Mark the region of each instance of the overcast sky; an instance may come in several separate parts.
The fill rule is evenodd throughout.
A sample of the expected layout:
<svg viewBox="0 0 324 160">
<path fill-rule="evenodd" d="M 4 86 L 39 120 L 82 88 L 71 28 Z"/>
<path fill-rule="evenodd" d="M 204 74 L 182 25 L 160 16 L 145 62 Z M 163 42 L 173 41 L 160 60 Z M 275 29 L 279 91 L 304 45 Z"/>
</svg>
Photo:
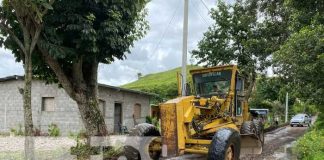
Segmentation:
<svg viewBox="0 0 324 160">
<path fill-rule="evenodd" d="M 116 61 L 109 65 L 100 64 L 99 69 L 99 76 L 98 78 L 100 83 L 117 86 L 137 80 L 137 73 L 141 73 L 145 75 L 152 73 L 164 71 L 181 66 L 182 44 L 183 7 L 184 0 L 151 0 L 147 6 L 148 12 L 147 20 L 149 21 L 150 29 L 145 37 L 139 41 L 135 43 L 135 47 L 131 49 L 131 54 L 127 54 L 127 59 L 123 61 Z M 212 23 L 213 21 L 209 18 L 208 9 L 210 9 L 216 5 L 216 0 L 189 0 L 189 25 L 188 48 L 189 52 L 196 48 L 198 41 L 202 38 L 203 34 Z M 10 51 L 0 48 L 0 77 L 3 77 L 11 75 L 23 75 L 23 68 L 21 63 L 16 63 L 14 58 Z M 191 55 L 188 55 L 188 63 L 190 64 Z"/>
</svg>

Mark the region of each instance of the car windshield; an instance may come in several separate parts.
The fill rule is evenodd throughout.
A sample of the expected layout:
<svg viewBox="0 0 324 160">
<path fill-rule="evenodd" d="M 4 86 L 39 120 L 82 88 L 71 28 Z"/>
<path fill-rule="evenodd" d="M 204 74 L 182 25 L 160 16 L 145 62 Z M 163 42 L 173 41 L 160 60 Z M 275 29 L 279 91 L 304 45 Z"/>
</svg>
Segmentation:
<svg viewBox="0 0 324 160">
<path fill-rule="evenodd" d="M 293 118 L 299 119 L 304 118 L 305 115 L 299 114 L 300 115 L 295 115 Z"/>
<path fill-rule="evenodd" d="M 196 94 L 202 96 L 209 97 L 213 95 L 222 96 L 227 95 L 229 91 L 230 88 L 231 72 L 232 74 L 231 70 L 226 70 L 222 71 L 205 73 L 201 73 L 193 75 L 194 85 L 195 83 Z"/>
</svg>

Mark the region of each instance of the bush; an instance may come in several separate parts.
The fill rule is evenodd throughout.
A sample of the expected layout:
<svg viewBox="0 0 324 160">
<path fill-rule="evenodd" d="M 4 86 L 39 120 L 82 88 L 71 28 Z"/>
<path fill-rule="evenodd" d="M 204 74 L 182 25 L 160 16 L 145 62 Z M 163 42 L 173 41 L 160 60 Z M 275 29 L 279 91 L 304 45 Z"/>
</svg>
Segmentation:
<svg viewBox="0 0 324 160">
<path fill-rule="evenodd" d="M 20 123 L 18 126 L 18 129 L 11 128 L 10 131 L 11 132 L 16 136 L 24 136 L 24 133 L 22 129 L 22 125 Z"/>
<path fill-rule="evenodd" d="M 294 149 L 295 153 L 297 154 L 298 158 L 307 160 L 314 159 L 324 159 L 324 130 L 312 130 L 304 135 L 303 137 L 298 140 L 296 145 Z"/>
<path fill-rule="evenodd" d="M 71 147 L 70 151 L 72 155 L 77 155 L 77 158 L 82 160 L 84 159 L 88 159 L 90 155 L 93 155 L 98 154 L 98 151 L 95 150 L 93 146 L 92 148 L 90 145 L 82 143 L 80 143 L 80 140 L 75 147 Z"/>
<path fill-rule="evenodd" d="M 148 123 L 153 125 L 157 128 L 160 129 L 159 119 L 156 117 L 146 116 L 146 123 Z"/>
<path fill-rule="evenodd" d="M 316 122 L 309 132 L 305 134 L 302 138 L 299 139 L 293 149 L 294 151 L 297 155 L 299 159 L 308 160 L 320 160 L 324 159 L 324 129 L 322 123 L 323 125 L 324 119 L 324 115 L 320 115 L 317 120 Z"/>
<path fill-rule="evenodd" d="M 123 146 L 121 145 L 117 145 L 113 147 L 108 147 L 103 153 L 103 154 L 104 159 L 112 159 L 116 158 L 116 159 L 122 155 L 124 155 L 124 153 L 125 151 Z"/>
<path fill-rule="evenodd" d="M 49 136 L 53 137 L 57 137 L 60 136 L 60 130 L 57 126 L 57 125 L 53 123 L 49 125 L 48 128 Z"/>
<path fill-rule="evenodd" d="M 87 137 L 85 132 L 84 130 L 80 130 L 78 133 L 74 133 L 70 132 L 69 135 L 69 137 L 74 139 L 76 142 L 76 146 L 70 148 L 70 153 L 77 156 L 77 159 L 83 160 L 84 159 L 89 159 L 89 156 L 92 155 L 99 154 L 100 148 L 98 147 L 92 147 L 88 144 L 86 143 L 87 141 L 86 137 Z"/>
</svg>

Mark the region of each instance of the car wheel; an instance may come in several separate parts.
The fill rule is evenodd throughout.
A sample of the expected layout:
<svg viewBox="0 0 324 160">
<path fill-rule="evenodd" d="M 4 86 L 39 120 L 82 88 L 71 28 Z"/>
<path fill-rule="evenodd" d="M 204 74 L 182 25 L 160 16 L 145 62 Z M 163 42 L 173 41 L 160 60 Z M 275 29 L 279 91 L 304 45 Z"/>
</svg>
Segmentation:
<svg viewBox="0 0 324 160">
<path fill-rule="evenodd" d="M 293 127 L 295 126 L 291 124 L 290 126 Z"/>
</svg>

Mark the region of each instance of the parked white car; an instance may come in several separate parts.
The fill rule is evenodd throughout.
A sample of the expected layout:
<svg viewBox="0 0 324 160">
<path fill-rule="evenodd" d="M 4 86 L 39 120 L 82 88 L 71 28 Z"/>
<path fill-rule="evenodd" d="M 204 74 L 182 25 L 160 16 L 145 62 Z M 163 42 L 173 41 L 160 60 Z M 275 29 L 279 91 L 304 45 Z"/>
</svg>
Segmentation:
<svg viewBox="0 0 324 160">
<path fill-rule="evenodd" d="M 297 126 L 303 126 L 305 125 L 310 126 L 311 122 L 311 117 L 306 114 L 298 114 L 293 117 L 292 118 L 290 121 L 290 126 L 292 127 L 296 125 Z"/>
</svg>

